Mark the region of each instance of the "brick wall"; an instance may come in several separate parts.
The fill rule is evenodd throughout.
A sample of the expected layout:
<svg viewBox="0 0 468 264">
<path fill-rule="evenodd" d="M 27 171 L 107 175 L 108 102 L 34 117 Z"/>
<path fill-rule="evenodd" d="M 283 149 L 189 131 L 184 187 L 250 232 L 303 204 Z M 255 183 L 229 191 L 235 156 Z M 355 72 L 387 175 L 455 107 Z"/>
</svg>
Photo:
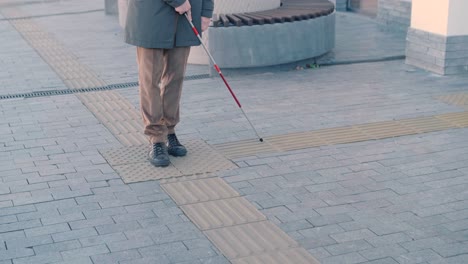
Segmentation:
<svg viewBox="0 0 468 264">
<path fill-rule="evenodd" d="M 378 11 L 377 20 L 382 26 L 386 30 L 405 33 L 410 26 L 411 18 L 411 8 L 412 4 L 411 0 L 378 0 Z"/>
<path fill-rule="evenodd" d="M 406 63 L 423 69 L 443 75 L 451 75 L 468 74 L 468 36 L 450 36 L 448 37 L 410 28 L 408 31 L 407 39 L 406 58 Z"/>
</svg>

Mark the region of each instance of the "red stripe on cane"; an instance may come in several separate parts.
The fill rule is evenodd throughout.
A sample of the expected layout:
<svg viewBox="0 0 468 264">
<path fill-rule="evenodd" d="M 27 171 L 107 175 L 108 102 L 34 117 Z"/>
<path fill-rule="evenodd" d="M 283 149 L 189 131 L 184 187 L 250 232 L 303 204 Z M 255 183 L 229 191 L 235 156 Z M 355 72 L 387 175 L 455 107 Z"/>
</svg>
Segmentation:
<svg viewBox="0 0 468 264">
<path fill-rule="evenodd" d="M 197 27 L 192 27 L 193 32 L 197 35 L 199 35 L 199 33 L 197 29 L 195 28 Z"/>
</svg>

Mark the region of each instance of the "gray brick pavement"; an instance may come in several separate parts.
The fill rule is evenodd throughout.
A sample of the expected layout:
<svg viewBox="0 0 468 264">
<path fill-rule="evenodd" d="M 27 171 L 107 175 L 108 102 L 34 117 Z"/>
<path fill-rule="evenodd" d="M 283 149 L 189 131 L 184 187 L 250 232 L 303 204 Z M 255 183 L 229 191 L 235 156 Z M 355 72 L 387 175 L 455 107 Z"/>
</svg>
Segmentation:
<svg viewBox="0 0 468 264">
<path fill-rule="evenodd" d="M 55 73 L 26 42 L 18 32 L 6 21 L 0 21 L 0 30 L 2 33 L 2 39 L 8 39 L 8 41 L 2 41 L 0 44 L 0 92 L 2 95 L 7 94 L 12 94 L 25 92 L 49 90 L 58 90 L 66 88 L 60 79 Z"/>
<path fill-rule="evenodd" d="M 88 122 L 93 117 L 73 95 L 60 97 L 29 99 L 23 103 L 15 100 L 2 101 L 2 114 L 6 116 L 14 115 L 20 118 L 0 125 L 9 128 L 12 124 L 22 127 L 22 122 L 34 124 L 35 128 L 27 128 L 23 131 L 18 130 L 19 135 L 15 141 L 21 148 L 17 150 L 3 149 L 2 162 L 8 167 L 0 178 L 5 187 L 0 195 L 0 200 L 7 202 L 0 210 L 0 241 L 5 247 L 0 255 L 2 261 L 21 263 L 114 263 L 118 261 L 149 261 L 141 249 L 151 246 L 157 247 L 169 243 L 181 243 L 184 247 L 184 252 L 168 251 L 160 259 L 166 259 L 171 263 L 180 263 L 192 260 L 202 263 L 223 263 L 227 262 L 200 231 L 190 222 L 163 191 L 157 182 L 125 185 L 118 176 L 100 155 L 98 151 L 103 147 L 117 147 L 121 144 L 98 122 Z M 28 139 L 27 134 L 32 130 L 41 132 L 41 139 Z M 0 134 L 0 142 L 9 137 Z M 91 135 L 93 144 L 85 143 L 88 139 Z M 35 108 L 41 110 L 40 115 L 35 112 Z M 107 142 L 104 146 L 94 142 Z M 50 106 L 41 107 L 36 104 L 45 104 Z M 47 150 L 48 146 L 54 146 L 53 150 Z M 97 131 L 92 136 L 89 131 Z"/>
<path fill-rule="evenodd" d="M 219 174 L 275 223 L 324 263 L 465 263 L 467 258 L 467 148 L 468 129 L 464 128 L 410 136 L 255 156 L 237 159 L 242 168 Z M 128 263 L 228 263 L 225 259 L 161 189 L 157 181 L 126 185 L 99 154 L 99 150 L 121 145 L 73 95 L 62 96 L 0 101 L 0 246 L 4 241 L 0 262 L 11 263 L 43 262 L 48 259 L 62 263 L 122 262 Z M 264 136 L 460 111 L 461 108 L 440 102 L 433 97 L 448 93 L 466 92 L 466 77 L 441 78 L 403 65 L 398 62 L 392 62 L 341 66 L 302 71 L 272 72 L 259 75 L 231 76 L 230 82 L 244 105 L 244 109 Z M 69 16 L 41 19 L 40 23 L 52 32 L 69 47 L 75 47 L 81 62 L 89 66 L 108 82 L 135 81 L 134 54 L 120 42 L 114 19 L 94 13 L 80 15 L 66 21 Z M 218 79 L 187 81 L 182 104 L 182 122 L 177 129 L 182 138 L 199 137 L 213 144 L 249 138 L 255 136 Z M 21 73 L 22 65 L 31 65 L 37 74 L 25 81 L 22 75 L 3 74 L 0 79 L 15 84 L 14 90 L 35 89 L 42 85 L 41 80 L 53 86 L 55 81 L 49 78 L 50 71 L 33 53 L 4 22 L 0 22 L 21 56 L 33 58 L 15 66 L 13 70 Z M 88 35 L 82 34 L 85 45 L 77 46 L 79 34 L 69 37 L 75 28 L 86 27 L 87 23 L 101 24 Z M 137 90 L 133 88 L 119 91 L 134 104 L 138 104 Z M 11 57 L 0 52 L 0 65 L 11 63 Z M 104 38 L 95 38 L 103 30 L 108 33 Z M 53 5 L 45 4 L 40 12 Z"/>
<path fill-rule="evenodd" d="M 287 173 L 276 176 L 265 176 L 257 173 L 252 177 L 240 178 L 230 184 L 241 193 L 248 193 L 247 198 L 260 205 L 272 203 L 277 207 L 267 208 L 259 207 L 263 213 L 312 253 L 323 263 L 435 263 L 466 262 L 467 258 L 460 254 L 466 254 L 466 229 L 468 225 L 466 221 L 466 173 L 464 164 L 460 163 L 444 170 L 436 168 L 434 164 L 444 164 L 449 157 L 458 158 L 465 148 L 457 146 L 452 142 L 459 142 L 466 138 L 467 129 L 459 129 L 398 138 L 393 141 L 387 140 L 348 144 L 334 147 L 334 155 L 340 154 L 351 155 L 352 159 L 384 153 L 393 153 L 389 159 L 386 155 L 379 155 L 370 161 L 356 162 L 325 169 L 312 171 L 308 174 Z M 302 158 L 311 169 L 324 161 L 318 152 L 326 152 L 328 147 L 311 149 L 298 155 L 299 159 L 287 158 L 282 153 L 277 155 L 283 166 L 299 166 Z M 277 202 L 277 196 L 281 197 L 289 191 L 298 201 L 289 200 L 281 204 Z M 295 194 L 295 182 L 302 182 L 302 192 Z M 237 176 L 236 171 L 222 176 L 227 179 Z M 252 173 L 254 167 L 237 169 Z M 254 164 L 256 159 L 249 156 L 248 161 Z M 381 146 L 389 146 L 389 149 L 382 150 Z M 263 163 L 264 158 L 259 157 L 259 163 Z M 451 144 L 452 148 L 440 147 Z M 308 151 L 312 158 L 306 159 Z M 334 163 L 339 164 L 338 158 Z M 397 157 L 398 162 L 393 161 Z"/>
</svg>

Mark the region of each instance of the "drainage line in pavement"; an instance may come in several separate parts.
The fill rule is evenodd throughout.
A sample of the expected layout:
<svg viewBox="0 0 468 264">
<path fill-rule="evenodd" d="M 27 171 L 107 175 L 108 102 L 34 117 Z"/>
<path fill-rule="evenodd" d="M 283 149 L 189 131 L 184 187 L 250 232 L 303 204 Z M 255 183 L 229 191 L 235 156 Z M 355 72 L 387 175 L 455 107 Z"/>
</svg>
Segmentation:
<svg viewBox="0 0 468 264">
<path fill-rule="evenodd" d="M 106 9 L 94 9 L 96 10 L 91 10 L 72 12 L 56 13 L 52 14 L 40 15 L 36 15 L 20 17 L 9 17 L 0 19 L 0 21 L 8 21 L 15 20 L 30 19 L 46 17 L 59 16 L 68 15 L 87 14 L 85 13 L 101 12 L 105 10 Z"/>
<path fill-rule="evenodd" d="M 76 93 L 80 93 L 101 91 L 130 88 L 131 87 L 135 87 L 139 85 L 138 82 L 129 82 L 127 83 L 115 84 L 99 87 L 86 88 L 74 89 L 56 90 L 40 91 L 25 93 L 14 94 L 0 95 L 0 100 L 5 99 L 28 98 L 40 97 L 44 97 L 58 95 L 63 95 Z M 185 76 L 185 80 L 189 81 L 190 80 L 196 80 L 210 78 L 209 74 L 198 74 L 200 75 L 195 75 Z"/>
<path fill-rule="evenodd" d="M 395 56 L 392 56 L 379 58 L 373 59 L 353 60 L 345 61 L 325 62 L 323 63 L 318 62 L 317 65 L 321 67 L 329 66 L 346 65 L 355 64 L 370 63 L 383 62 L 390 61 L 403 60 L 407 57 L 404 55 L 399 55 Z"/>
</svg>

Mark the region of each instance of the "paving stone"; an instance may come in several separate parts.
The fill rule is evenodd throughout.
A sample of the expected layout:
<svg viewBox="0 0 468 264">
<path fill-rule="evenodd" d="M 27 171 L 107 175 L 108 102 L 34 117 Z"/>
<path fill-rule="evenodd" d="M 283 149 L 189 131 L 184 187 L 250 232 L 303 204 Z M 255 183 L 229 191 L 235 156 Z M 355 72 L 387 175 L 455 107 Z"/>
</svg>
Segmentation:
<svg viewBox="0 0 468 264">
<path fill-rule="evenodd" d="M 94 227 L 103 225 L 108 224 L 114 224 L 114 222 L 111 217 L 107 216 L 103 217 L 96 218 L 83 220 L 74 221 L 69 223 L 68 223 L 72 230 L 85 228 L 90 227 Z"/>
<path fill-rule="evenodd" d="M 25 229 L 25 232 L 26 236 L 31 237 L 45 235 L 58 233 L 63 232 L 71 230 L 70 229 L 69 225 L 65 223 L 60 223 L 62 224 L 57 224 L 39 227 L 32 228 L 28 229 Z"/>
<path fill-rule="evenodd" d="M 308 250 L 331 245 L 337 244 L 337 242 L 328 235 L 322 235 L 324 236 L 306 238 L 300 239 L 297 240 L 300 245 L 301 246 Z"/>
<path fill-rule="evenodd" d="M 364 262 L 366 264 L 397 264 L 399 263 L 392 258 L 383 258 L 381 259 L 380 259 L 372 261 Z"/>
<path fill-rule="evenodd" d="M 81 238 L 79 240 L 82 246 L 85 247 L 97 245 L 102 244 L 107 244 L 111 242 L 118 241 L 127 240 L 126 236 L 122 233 L 111 233 L 111 234 L 92 236 Z"/>
<path fill-rule="evenodd" d="M 330 257 L 331 255 L 328 251 L 321 247 L 317 248 L 309 249 L 308 252 L 313 256 L 318 259 L 323 259 L 327 257 Z"/>
<path fill-rule="evenodd" d="M 125 250 L 127 251 L 116 252 L 91 256 L 91 260 L 92 259 L 94 263 L 120 263 L 121 261 L 130 260 L 141 258 L 141 256 L 137 250 Z"/>
<path fill-rule="evenodd" d="M 279 227 L 286 232 L 295 231 L 312 228 L 313 227 L 311 223 L 305 220 L 296 220 L 298 221 L 293 221 L 279 224 Z"/>
<path fill-rule="evenodd" d="M 76 240 L 71 240 L 69 241 L 59 242 L 57 243 L 49 244 L 34 246 L 33 248 L 35 253 L 38 254 L 46 254 L 52 252 L 60 252 L 79 248 L 81 247 L 80 243 Z"/>
<path fill-rule="evenodd" d="M 408 252 L 408 251 L 401 247 L 397 245 L 391 245 L 387 246 L 384 246 L 376 248 L 359 251 L 359 254 L 363 256 L 367 259 L 370 260 L 374 260 L 389 257 L 396 257 L 404 254 Z"/>
<path fill-rule="evenodd" d="M 323 264 L 339 264 L 337 263 L 348 264 L 361 263 L 365 261 L 366 261 L 366 259 L 357 253 L 355 252 L 351 253 L 345 254 L 344 255 L 334 256 L 322 259 L 321 262 Z"/>
<path fill-rule="evenodd" d="M 102 208 L 98 207 L 99 210 L 94 210 L 84 211 L 83 213 L 86 218 L 87 219 L 91 219 L 103 217 L 107 216 L 122 215 L 126 214 L 128 212 L 122 207 L 117 207 L 101 209 Z"/>
<path fill-rule="evenodd" d="M 35 219 L 36 220 L 32 220 L 16 222 L 6 224 L 2 224 L 0 227 L 0 233 L 9 232 L 20 230 L 28 229 L 29 228 L 33 228 L 38 227 L 36 228 L 41 228 L 42 225 L 39 220 Z"/>
<path fill-rule="evenodd" d="M 85 219 L 83 213 L 72 213 L 74 214 L 60 215 L 62 216 L 52 217 L 45 217 L 41 218 L 41 222 L 45 225 L 49 225 L 53 224 L 64 223 L 79 220 Z"/>
<path fill-rule="evenodd" d="M 96 229 L 100 235 L 110 234 L 113 233 L 117 233 L 125 231 L 137 230 L 141 228 L 141 225 L 136 221 L 128 221 L 130 222 L 114 223 L 116 224 L 105 223 L 101 225 L 96 226 Z"/>
<path fill-rule="evenodd" d="M 91 236 L 97 235 L 97 231 L 93 228 L 85 228 L 83 229 L 73 230 L 61 233 L 57 233 L 52 235 L 52 237 L 55 242 L 59 242 L 68 240 L 72 240 Z"/>
<path fill-rule="evenodd" d="M 314 226 L 322 226 L 352 221 L 353 219 L 346 214 L 336 214 L 334 215 L 329 215 L 321 216 L 306 218 L 306 220 L 312 224 Z"/>
<path fill-rule="evenodd" d="M 298 232 L 305 236 L 303 237 L 320 237 L 326 235 L 336 234 L 340 234 L 344 232 L 344 228 L 343 230 L 339 225 L 328 225 L 326 226 L 321 227 L 317 227 L 301 230 Z"/>
<path fill-rule="evenodd" d="M 433 261 L 442 260 L 443 258 L 439 255 L 433 251 L 429 249 L 425 249 L 425 250 L 411 252 L 407 254 L 404 254 L 398 257 L 396 257 L 396 260 L 400 263 L 422 263 L 425 261 Z"/>
<path fill-rule="evenodd" d="M 23 257 L 30 256 L 34 255 L 34 251 L 32 249 L 26 248 L 19 248 L 21 249 L 5 250 L 1 250 L 3 251 L 1 255 L 0 256 L 0 260 L 16 259 L 17 258 Z"/>
<path fill-rule="evenodd" d="M 170 263 L 169 258 L 164 255 L 162 255 L 158 257 L 148 257 L 137 259 L 126 261 L 121 261 L 120 264 L 168 264 Z"/>
<path fill-rule="evenodd" d="M 213 249 L 209 248 L 196 248 L 198 249 L 194 249 L 185 251 L 179 251 L 175 254 L 166 254 L 171 262 L 175 263 L 187 261 L 188 262 L 194 261 L 192 260 L 196 259 L 202 259 L 217 256 L 217 254 Z M 224 258 L 223 261 L 225 260 Z"/>
<path fill-rule="evenodd" d="M 17 222 L 18 220 L 18 218 L 14 215 L 7 215 L 9 216 L 4 216 L 0 217 L 0 224 L 3 224 Z"/>
<path fill-rule="evenodd" d="M 360 230 L 350 231 L 342 233 L 331 234 L 330 236 L 338 242 L 344 242 L 356 240 L 363 239 L 371 238 L 376 236 L 374 233 L 367 229 L 362 229 Z"/>
<path fill-rule="evenodd" d="M 109 252 L 109 249 L 104 245 L 99 245 L 95 246 L 74 249 L 60 252 L 65 260 L 69 259 L 73 259 L 79 257 L 90 256 L 107 253 Z"/>
<path fill-rule="evenodd" d="M 88 257 L 78 257 L 73 259 L 67 260 L 66 260 L 54 263 L 55 264 L 93 264 L 92 260 Z"/>
<path fill-rule="evenodd" d="M 466 261 L 468 258 L 468 256 L 465 254 L 461 255 L 448 258 L 441 260 L 430 261 L 430 264 L 461 264 L 466 263 Z"/>
<path fill-rule="evenodd" d="M 146 236 L 142 236 L 137 239 L 126 240 L 120 241 L 116 241 L 108 243 L 107 245 L 111 252 L 115 252 L 144 247 L 150 246 L 154 244 L 153 240 L 150 237 Z"/>
<path fill-rule="evenodd" d="M 385 245 L 394 244 L 400 243 L 401 245 L 405 245 L 401 243 L 404 242 L 410 241 L 413 239 L 404 233 L 393 233 L 395 234 L 391 234 L 380 236 L 375 237 L 367 238 L 365 240 L 375 247 L 380 247 Z"/>
<path fill-rule="evenodd" d="M 45 264 L 60 261 L 62 260 L 62 255 L 58 252 L 48 252 L 48 253 L 40 255 L 33 256 L 24 258 L 18 258 L 14 259 L 14 263 L 23 264 Z"/>
<path fill-rule="evenodd" d="M 433 238 L 428 238 L 411 241 L 407 242 L 399 243 L 400 245 L 406 249 L 411 252 L 416 251 L 433 248 L 433 247 L 437 246 L 441 246 L 446 244 L 446 241 L 438 237 L 431 237 Z"/>
<path fill-rule="evenodd" d="M 49 244 L 53 243 L 53 241 L 49 234 L 44 236 L 32 237 L 27 237 L 7 239 L 5 242 L 7 246 L 9 249 L 20 248 L 27 248 L 29 247 L 42 245 Z"/>
<path fill-rule="evenodd" d="M 345 254 L 362 250 L 373 248 L 373 246 L 364 240 L 354 240 L 356 241 L 345 242 L 338 245 L 325 246 L 327 247 L 324 248 L 333 255 L 338 255 Z"/>
<path fill-rule="evenodd" d="M 450 257 L 459 255 L 466 254 L 468 253 L 468 246 L 466 242 L 462 242 L 464 243 L 452 243 L 448 244 L 434 245 L 431 247 L 435 252 L 444 257 Z"/>
<path fill-rule="evenodd" d="M 338 206 L 333 206 L 321 208 L 316 209 L 317 212 L 322 215 L 330 215 L 343 214 L 356 211 L 357 210 L 353 207 L 349 205 L 336 205 Z"/>
</svg>

